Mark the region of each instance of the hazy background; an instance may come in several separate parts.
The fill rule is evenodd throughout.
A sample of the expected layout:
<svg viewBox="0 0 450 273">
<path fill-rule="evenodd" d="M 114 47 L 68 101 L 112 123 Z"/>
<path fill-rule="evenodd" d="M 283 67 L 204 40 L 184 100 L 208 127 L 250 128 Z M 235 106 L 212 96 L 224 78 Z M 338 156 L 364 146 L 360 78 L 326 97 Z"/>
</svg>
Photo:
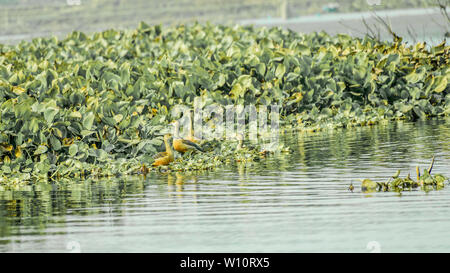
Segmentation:
<svg viewBox="0 0 450 273">
<path fill-rule="evenodd" d="M 74 30 L 90 32 L 114 28 L 135 28 L 141 20 L 151 24 L 171 25 L 196 21 L 233 24 L 235 23 L 286 27 L 299 32 L 306 32 L 323 30 L 331 34 L 344 33 L 359 36 L 369 32 L 368 27 L 382 39 L 389 39 L 390 35 L 386 30 L 374 17 L 374 12 L 391 24 L 393 30 L 410 42 L 425 40 L 432 42 L 441 42 L 449 29 L 449 21 L 439 9 L 437 0 L 399 0 L 395 1 L 379 0 L 344 0 L 338 1 L 316 0 L 230 0 L 224 1 L 212 0 L 52 0 L 0 0 L 0 43 L 15 43 L 24 39 L 28 40 L 34 37 L 56 35 L 61 37 Z M 447 13 L 450 8 L 450 0 L 440 0 L 440 4 L 448 6 Z"/>
</svg>

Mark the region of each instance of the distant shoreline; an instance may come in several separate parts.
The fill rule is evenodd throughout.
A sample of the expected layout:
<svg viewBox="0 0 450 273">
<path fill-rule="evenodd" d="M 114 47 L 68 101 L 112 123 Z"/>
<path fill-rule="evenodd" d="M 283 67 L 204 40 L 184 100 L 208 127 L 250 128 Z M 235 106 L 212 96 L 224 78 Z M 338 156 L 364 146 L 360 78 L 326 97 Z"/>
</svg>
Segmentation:
<svg viewBox="0 0 450 273">
<path fill-rule="evenodd" d="M 362 20 L 364 18 L 370 26 L 379 25 L 372 17 L 376 14 L 391 23 L 393 30 L 407 42 L 413 42 L 408 30 L 413 31 L 417 39 L 432 44 L 440 43 L 444 39 L 446 30 L 444 26 L 450 27 L 440 12 L 438 8 L 413 8 L 411 9 L 382 10 L 376 12 L 330 13 L 304 16 L 285 19 L 277 18 L 244 19 L 231 22 L 243 25 L 249 25 L 273 27 L 285 27 L 294 31 L 306 33 L 325 31 L 331 35 L 335 35 L 341 33 L 357 37 L 362 37 L 368 32 Z M 47 32 L 38 32 L 34 33 L 5 35 L 0 35 L 0 43 L 15 44 L 23 40 L 30 40 L 37 37 L 58 36 L 65 36 L 68 32 L 59 32 L 55 33 Z M 387 40 L 391 38 L 390 34 L 380 26 L 380 30 L 381 38 Z"/>
<path fill-rule="evenodd" d="M 338 13 L 313 15 L 291 18 L 284 20 L 280 18 L 262 19 L 251 19 L 237 21 L 241 24 L 270 27 L 275 26 L 285 27 L 297 32 L 304 32 L 306 33 L 324 31 L 331 35 L 341 33 L 348 34 L 352 36 L 361 37 L 367 33 L 367 29 L 363 22 L 363 18 L 372 28 L 374 24 L 379 25 L 373 18 L 375 14 L 390 22 L 393 30 L 407 41 L 411 40 L 409 36 L 408 29 L 413 30 L 419 40 L 425 40 L 429 43 L 440 43 L 444 39 L 446 30 L 443 26 L 449 27 L 445 17 L 443 17 L 438 8 L 427 8 L 419 9 L 415 8 L 412 9 L 384 10 L 375 12 Z M 391 37 L 382 26 L 380 29 L 381 39 L 390 39 Z"/>
</svg>

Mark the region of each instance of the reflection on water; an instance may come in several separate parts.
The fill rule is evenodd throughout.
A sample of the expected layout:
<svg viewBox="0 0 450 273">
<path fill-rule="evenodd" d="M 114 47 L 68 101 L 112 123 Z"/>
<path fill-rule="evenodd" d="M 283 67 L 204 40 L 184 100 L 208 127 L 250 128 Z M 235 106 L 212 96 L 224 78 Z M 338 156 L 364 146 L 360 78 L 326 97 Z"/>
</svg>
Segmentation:
<svg viewBox="0 0 450 273">
<path fill-rule="evenodd" d="M 358 179 L 365 178 L 383 182 L 399 168 L 405 176 L 409 170 L 412 174 L 416 165 L 427 167 L 431 157 L 436 156 L 435 172 L 450 176 L 450 122 L 442 120 L 412 123 L 399 123 L 310 134 L 306 133 L 287 133 L 281 137 L 291 149 L 291 153 L 272 156 L 252 165 L 241 164 L 206 173 L 173 173 L 151 174 L 146 177 L 133 177 L 96 182 L 84 181 L 67 184 L 34 184 L 21 191 L 0 191 L 0 252 L 70 252 L 75 245 L 83 252 L 321 252 L 368 252 L 368 242 L 378 242 L 382 252 L 413 251 L 450 251 L 450 203 L 449 199 L 450 187 L 426 193 L 420 190 L 398 193 L 393 192 L 361 193 Z M 353 193 L 347 190 L 350 183 L 356 185 Z"/>
</svg>

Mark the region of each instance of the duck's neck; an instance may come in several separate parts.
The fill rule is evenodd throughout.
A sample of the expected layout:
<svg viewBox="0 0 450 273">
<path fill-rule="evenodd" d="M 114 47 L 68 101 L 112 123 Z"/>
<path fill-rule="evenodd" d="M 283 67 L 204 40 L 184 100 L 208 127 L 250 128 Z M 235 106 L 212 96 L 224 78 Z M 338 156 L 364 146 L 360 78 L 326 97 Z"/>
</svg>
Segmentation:
<svg viewBox="0 0 450 273">
<path fill-rule="evenodd" d="M 189 125 L 189 137 L 193 138 L 194 136 L 194 134 L 192 122 L 190 122 Z"/>
<path fill-rule="evenodd" d="M 173 151 L 169 142 L 167 139 L 164 139 L 166 151 L 168 155 L 172 155 L 173 153 Z"/>
</svg>

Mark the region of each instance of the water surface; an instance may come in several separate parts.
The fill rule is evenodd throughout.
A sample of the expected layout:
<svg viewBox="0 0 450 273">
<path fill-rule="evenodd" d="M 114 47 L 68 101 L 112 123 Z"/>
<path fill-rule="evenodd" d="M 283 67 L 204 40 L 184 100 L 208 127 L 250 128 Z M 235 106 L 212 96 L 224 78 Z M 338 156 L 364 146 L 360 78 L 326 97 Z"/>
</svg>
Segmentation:
<svg viewBox="0 0 450 273">
<path fill-rule="evenodd" d="M 432 171 L 450 176 L 450 120 L 409 123 L 399 123 L 310 134 L 302 133 L 286 133 L 281 139 L 291 148 L 291 152 L 270 157 L 250 166 L 240 165 L 200 174 L 152 174 L 145 177 L 131 177 L 97 182 L 87 181 L 68 184 L 35 184 L 23 191 L 0 191 L 0 252 L 68 252 L 72 251 L 91 252 L 369 252 L 375 250 L 383 252 L 450 252 L 450 186 L 438 191 L 414 190 L 402 193 L 390 192 L 362 193 L 358 179 L 367 178 L 383 182 L 399 168 L 404 176 L 408 171 L 414 176 L 416 165 L 426 168 L 432 156 L 436 155 L 436 163 Z M 350 183 L 355 185 L 354 193 L 347 189 Z"/>
</svg>

